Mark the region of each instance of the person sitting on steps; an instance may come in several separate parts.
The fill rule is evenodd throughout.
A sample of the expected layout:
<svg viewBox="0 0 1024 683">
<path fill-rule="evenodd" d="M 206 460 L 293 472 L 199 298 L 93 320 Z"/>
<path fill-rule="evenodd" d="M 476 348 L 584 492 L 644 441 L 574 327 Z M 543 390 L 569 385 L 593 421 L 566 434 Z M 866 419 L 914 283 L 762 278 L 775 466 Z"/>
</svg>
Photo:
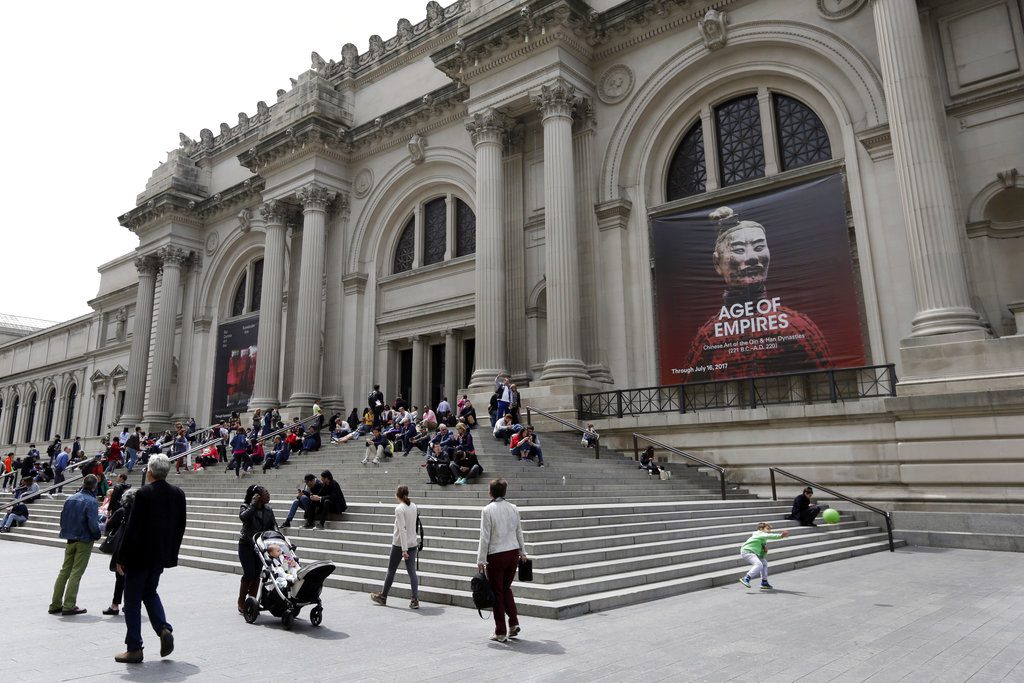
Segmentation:
<svg viewBox="0 0 1024 683">
<path fill-rule="evenodd" d="M 512 451 L 513 455 L 519 457 L 522 461 L 531 460 L 536 456 L 538 467 L 545 467 L 544 463 L 538 435 L 534 431 L 533 426 L 526 426 L 519 435 L 518 441 Z"/>
<path fill-rule="evenodd" d="M 425 426 L 421 425 L 415 428 L 415 432 L 404 438 L 404 449 L 403 456 L 407 456 L 413 447 L 417 448 L 426 455 L 431 438 L 431 435 Z"/>
<path fill-rule="evenodd" d="M 366 441 L 366 449 L 364 457 L 360 463 L 366 465 L 371 455 L 374 455 L 372 464 L 379 465 L 381 459 L 390 455 L 388 450 L 390 443 L 382 433 L 380 427 L 375 426 L 372 430 L 371 435 Z"/>
<path fill-rule="evenodd" d="M 639 468 L 647 470 L 649 475 L 660 476 L 661 469 L 658 465 L 655 456 L 655 450 L 653 446 L 648 446 L 641 454 Z"/>
<path fill-rule="evenodd" d="M 303 486 L 297 489 L 297 495 L 291 506 L 284 522 L 280 528 L 289 528 L 293 519 L 299 508 L 306 512 L 311 504 L 311 496 L 318 495 L 322 492 L 323 484 L 313 474 L 309 473 L 304 476 Z"/>
<path fill-rule="evenodd" d="M 493 430 L 493 434 L 496 439 L 501 439 L 507 447 L 511 438 L 515 433 L 521 430 L 521 426 L 514 424 L 510 413 L 505 415 L 498 421 Z"/>
<path fill-rule="evenodd" d="M 428 478 L 427 484 L 435 484 L 444 486 L 450 483 L 450 453 L 442 447 L 440 443 L 433 443 L 430 453 L 427 457 L 426 467 Z"/>
<path fill-rule="evenodd" d="M 463 485 L 468 484 L 470 479 L 474 479 L 480 475 L 483 471 L 475 452 L 457 451 L 455 457 L 455 461 L 449 464 L 456 485 Z"/>
<path fill-rule="evenodd" d="M 333 478 L 332 472 L 325 470 L 321 473 L 322 490 L 317 494 L 309 495 L 310 505 L 306 511 L 304 528 L 308 529 L 313 528 L 315 521 L 317 529 L 324 529 L 328 514 L 335 513 L 344 513 L 347 509 L 347 504 L 340 486 Z"/>
<path fill-rule="evenodd" d="M 813 489 L 808 486 L 794 500 L 791 512 L 787 517 L 787 519 L 798 521 L 801 526 L 805 526 L 816 527 L 814 520 L 824 507 L 812 504 Z"/>
</svg>

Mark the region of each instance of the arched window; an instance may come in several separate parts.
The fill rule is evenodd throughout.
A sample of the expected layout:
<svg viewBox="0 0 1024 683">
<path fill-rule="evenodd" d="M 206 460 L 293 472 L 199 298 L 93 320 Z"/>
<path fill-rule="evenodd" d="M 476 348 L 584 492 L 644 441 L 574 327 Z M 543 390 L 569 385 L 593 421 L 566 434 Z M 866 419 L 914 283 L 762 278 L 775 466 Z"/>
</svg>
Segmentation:
<svg viewBox="0 0 1024 683">
<path fill-rule="evenodd" d="M 666 189 L 666 199 L 670 201 L 701 193 L 706 190 L 706 169 L 704 149 L 702 122 L 698 120 L 684 136 L 676 149 L 669 167 L 668 177 Z"/>
<path fill-rule="evenodd" d="M 397 241 L 392 262 L 392 273 L 397 274 L 419 267 L 443 262 L 446 257 L 460 257 L 475 253 L 476 231 L 475 214 L 466 202 L 451 194 L 430 199 L 417 208 L 404 225 Z"/>
<path fill-rule="evenodd" d="M 9 427 L 7 441 L 10 445 L 14 443 L 16 437 L 15 433 L 20 403 L 20 396 L 15 395 L 12 401 L 12 405 L 9 417 Z"/>
<path fill-rule="evenodd" d="M 820 118 L 808 107 L 798 100 L 786 95 L 774 93 L 773 101 L 781 170 L 790 170 L 831 159 L 831 148 L 827 132 Z"/>
<path fill-rule="evenodd" d="M 736 97 L 715 108 L 715 117 L 720 171 L 723 187 L 764 176 L 765 161 L 759 103 L 755 93 Z"/>
<path fill-rule="evenodd" d="M 475 218 L 475 214 L 469 206 L 460 199 L 456 199 L 456 257 L 475 253 L 476 225 Z"/>
<path fill-rule="evenodd" d="M 249 263 L 241 276 L 232 298 L 231 317 L 235 317 L 259 311 L 261 303 L 263 272 L 263 259 L 258 259 Z"/>
<path fill-rule="evenodd" d="M 447 205 L 444 197 L 440 197 L 427 202 L 424 206 L 424 242 L 422 260 L 424 266 L 443 261 L 446 249 L 447 237 Z"/>
<path fill-rule="evenodd" d="M 37 395 L 34 391 L 28 400 L 27 405 L 28 413 L 26 417 L 26 425 L 24 433 L 24 442 L 31 442 L 33 439 L 34 418 L 37 407 Z"/>
<path fill-rule="evenodd" d="M 64 428 L 63 434 L 65 438 L 71 438 L 73 423 L 74 412 L 76 407 L 77 391 L 77 384 L 73 383 L 68 392 L 65 415 Z"/>
<path fill-rule="evenodd" d="M 51 388 L 47 395 L 46 401 L 45 418 L 45 426 L 43 436 L 44 439 L 51 439 L 53 432 L 52 432 L 56 401 L 56 388 Z"/>
<path fill-rule="evenodd" d="M 399 238 L 393 262 L 393 273 L 399 273 L 404 272 L 412 269 L 415 251 L 415 219 L 410 217 Z"/>
</svg>

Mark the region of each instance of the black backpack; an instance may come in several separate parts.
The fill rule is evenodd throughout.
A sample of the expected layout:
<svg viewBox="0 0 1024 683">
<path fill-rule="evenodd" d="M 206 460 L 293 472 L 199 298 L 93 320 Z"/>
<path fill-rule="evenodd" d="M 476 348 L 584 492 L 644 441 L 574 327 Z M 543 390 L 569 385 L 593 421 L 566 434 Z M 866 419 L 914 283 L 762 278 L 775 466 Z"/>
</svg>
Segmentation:
<svg viewBox="0 0 1024 683">
<path fill-rule="evenodd" d="M 436 464 L 435 477 L 439 486 L 447 486 L 453 484 L 454 482 L 453 476 L 448 462 L 441 461 Z"/>
<path fill-rule="evenodd" d="M 478 571 L 472 578 L 470 583 L 474 605 L 476 607 L 481 618 L 485 618 L 481 610 L 493 608 L 496 601 L 495 595 L 484 573 Z"/>
<path fill-rule="evenodd" d="M 425 536 L 423 526 L 418 512 L 417 510 L 416 525 L 416 532 L 419 537 L 419 541 L 417 549 L 416 564 L 417 571 L 419 569 L 419 564 L 420 554 L 423 550 L 425 546 Z"/>
</svg>

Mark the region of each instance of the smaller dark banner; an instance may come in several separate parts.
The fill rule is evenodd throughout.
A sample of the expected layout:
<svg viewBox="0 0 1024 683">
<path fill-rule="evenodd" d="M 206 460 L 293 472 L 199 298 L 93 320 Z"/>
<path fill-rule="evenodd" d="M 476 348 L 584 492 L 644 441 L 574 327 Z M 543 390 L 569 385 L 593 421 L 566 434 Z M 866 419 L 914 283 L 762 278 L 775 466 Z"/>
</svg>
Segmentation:
<svg viewBox="0 0 1024 683">
<path fill-rule="evenodd" d="M 245 412 L 253 392 L 257 358 L 257 344 L 259 316 L 218 325 L 213 395 L 213 419 L 227 418 L 233 412 Z"/>
<path fill-rule="evenodd" d="M 655 269 L 661 383 L 668 384 L 740 378 L 865 365 L 857 295 L 848 239 L 842 176 L 837 174 L 760 195 L 653 219 L 651 227 Z"/>
</svg>

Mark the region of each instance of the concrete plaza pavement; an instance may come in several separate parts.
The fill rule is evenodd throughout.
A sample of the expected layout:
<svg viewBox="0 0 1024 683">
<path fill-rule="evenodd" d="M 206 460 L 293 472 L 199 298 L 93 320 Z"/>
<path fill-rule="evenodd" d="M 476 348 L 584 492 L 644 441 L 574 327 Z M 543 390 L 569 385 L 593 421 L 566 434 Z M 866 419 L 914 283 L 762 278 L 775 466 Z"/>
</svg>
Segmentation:
<svg viewBox="0 0 1024 683">
<path fill-rule="evenodd" d="M 425 681 L 729 681 L 1024 681 L 1024 585 L 1020 584 L 1020 554 L 912 547 L 774 575 L 774 593 L 747 590 L 736 584 L 564 621 L 524 619 L 522 638 L 507 645 L 487 641 L 494 622 L 480 620 L 474 610 L 425 604 L 418 612 L 409 610 L 406 601 L 393 599 L 387 609 L 372 604 L 366 595 L 326 589 L 323 626 L 311 627 L 306 607 L 291 633 L 265 613 L 255 625 L 247 625 L 234 609 L 238 576 L 180 567 L 165 572 L 160 591 L 176 637 L 176 651 L 164 661 L 158 657 L 158 641 L 144 618 L 147 662 L 136 666 L 116 665 L 112 656 L 123 650 L 124 619 L 99 614 L 108 605 L 113 583 L 106 556 L 94 555 L 82 583 L 78 604 L 90 610 L 80 617 L 49 616 L 45 611 L 62 555 L 60 549 L 17 543 L 1 543 L 0 580 L 4 588 L 0 669 L 3 681 L 219 681 L 223 680 L 368 681 L 420 680 Z"/>
</svg>

